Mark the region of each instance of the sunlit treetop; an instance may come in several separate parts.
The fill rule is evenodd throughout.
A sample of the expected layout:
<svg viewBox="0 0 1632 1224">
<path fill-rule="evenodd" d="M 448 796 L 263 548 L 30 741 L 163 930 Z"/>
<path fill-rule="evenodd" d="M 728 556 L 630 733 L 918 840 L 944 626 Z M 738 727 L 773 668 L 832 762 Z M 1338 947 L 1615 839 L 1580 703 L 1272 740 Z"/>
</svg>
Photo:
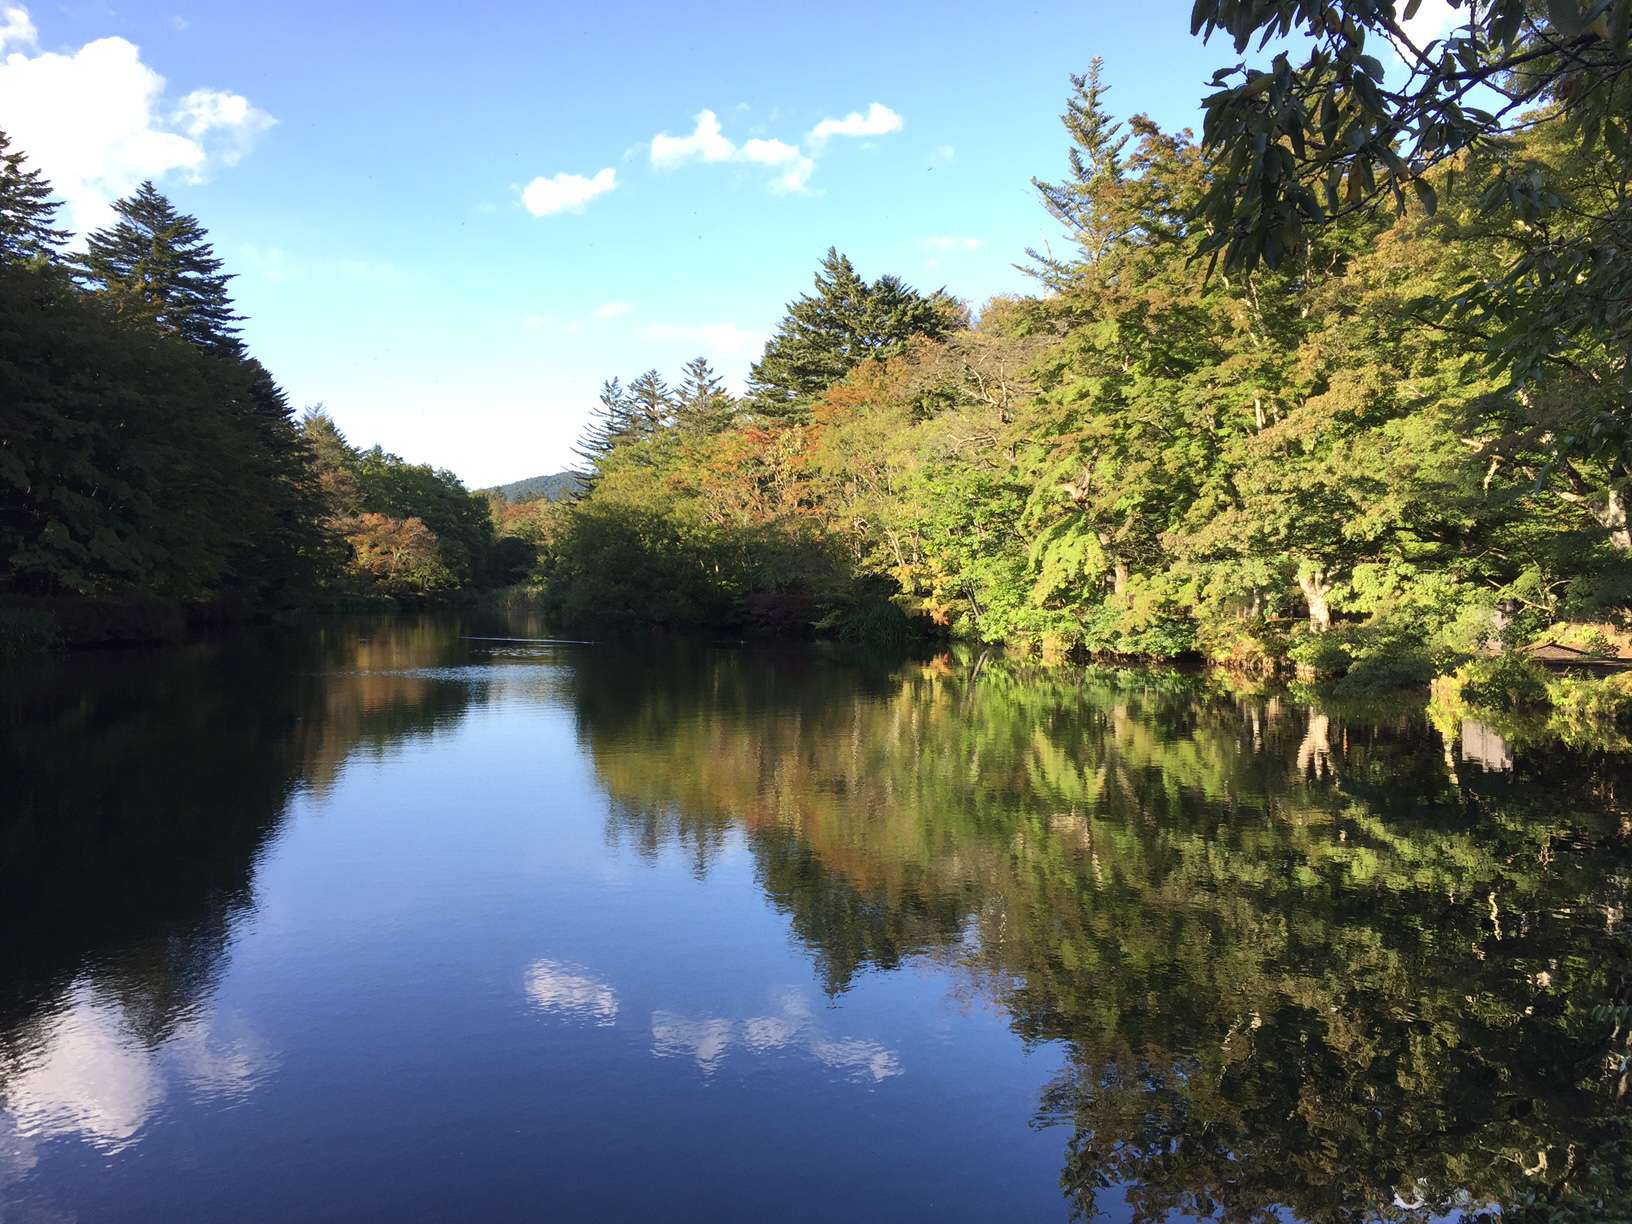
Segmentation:
<svg viewBox="0 0 1632 1224">
<path fill-rule="evenodd" d="M 1219 176 L 1203 210 L 1215 229 L 1211 245 L 1231 268 L 1274 263 L 1301 244 L 1306 226 L 1388 200 L 1401 209 L 1411 189 L 1431 211 L 1436 198 L 1426 172 L 1464 150 L 1542 122 L 1564 124 L 1584 143 L 1626 166 L 1632 147 L 1629 138 L 1632 0 L 1450 0 L 1458 21 L 1444 36 L 1418 44 L 1405 30 L 1423 0 L 1196 0 L 1191 30 L 1205 37 L 1224 34 L 1239 53 L 1287 42 L 1264 69 L 1240 63 L 1220 69 L 1212 79 L 1217 90 L 1205 99 L 1204 137 Z M 1552 204 L 1535 180 L 1515 177 L 1503 183 L 1493 198 L 1536 213 Z M 1392 46 L 1407 70 L 1393 81 L 1384 67 Z"/>
</svg>

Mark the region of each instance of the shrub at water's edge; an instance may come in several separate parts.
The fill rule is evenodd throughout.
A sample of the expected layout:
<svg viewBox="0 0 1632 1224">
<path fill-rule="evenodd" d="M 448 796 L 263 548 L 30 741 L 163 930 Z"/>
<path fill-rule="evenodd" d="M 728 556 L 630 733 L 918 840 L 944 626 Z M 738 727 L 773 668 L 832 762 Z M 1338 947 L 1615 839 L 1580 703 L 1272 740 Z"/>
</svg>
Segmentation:
<svg viewBox="0 0 1632 1224">
<path fill-rule="evenodd" d="M 1444 729 L 1452 729 L 1465 718 L 1481 721 L 1515 745 L 1560 741 L 1575 747 L 1612 751 L 1632 750 L 1632 672 L 1623 671 L 1602 675 L 1574 672 L 1553 673 L 1520 651 L 1472 660 L 1433 681 L 1429 714 Z"/>
<path fill-rule="evenodd" d="M 62 647 L 62 633 L 55 620 L 47 613 L 32 609 L 0 607 L 0 666 L 21 659 L 51 654 Z"/>
</svg>

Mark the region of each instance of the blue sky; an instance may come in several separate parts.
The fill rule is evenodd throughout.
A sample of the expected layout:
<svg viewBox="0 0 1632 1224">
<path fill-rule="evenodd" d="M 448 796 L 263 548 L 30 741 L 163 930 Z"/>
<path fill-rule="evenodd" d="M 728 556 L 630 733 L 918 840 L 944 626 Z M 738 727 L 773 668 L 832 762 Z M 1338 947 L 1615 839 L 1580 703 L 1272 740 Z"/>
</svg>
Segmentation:
<svg viewBox="0 0 1632 1224">
<path fill-rule="evenodd" d="M 1063 172 L 1066 141 L 1058 121 L 1071 73 L 1101 55 L 1118 114 L 1146 111 L 1168 127 L 1193 124 L 1207 75 L 1231 54 L 1188 37 L 1188 1 L 985 4 L 716 4 L 699 13 L 674 4 L 190 4 L 0 3 L 0 123 L 62 189 L 74 224 L 96 224 L 112 196 L 147 174 L 206 225 L 231 271 L 248 342 L 300 405 L 325 402 L 352 441 L 449 467 L 478 487 L 564 467 L 602 379 L 657 366 L 674 378 L 687 358 L 705 353 L 735 385 L 830 243 L 849 254 L 868 277 L 888 271 L 975 302 L 1028 285 L 1012 265 L 1051 233 L 1028 179 Z"/>
</svg>

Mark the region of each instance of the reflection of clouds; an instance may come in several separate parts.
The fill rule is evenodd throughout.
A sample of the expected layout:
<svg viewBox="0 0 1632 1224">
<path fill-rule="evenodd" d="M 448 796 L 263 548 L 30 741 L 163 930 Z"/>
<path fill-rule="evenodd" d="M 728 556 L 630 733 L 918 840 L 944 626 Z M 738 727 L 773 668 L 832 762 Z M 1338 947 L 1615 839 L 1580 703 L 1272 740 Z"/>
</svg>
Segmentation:
<svg viewBox="0 0 1632 1224">
<path fill-rule="evenodd" d="M 616 994 L 611 986 L 560 963 L 540 958 L 529 967 L 526 974 L 526 991 L 533 1003 L 544 1011 L 592 1020 L 599 1025 L 612 1025 L 616 1019 L 619 1005 Z"/>
<path fill-rule="evenodd" d="M 691 1055 L 705 1073 L 711 1072 L 733 1041 L 734 1025 L 731 1020 L 722 1018 L 693 1019 L 665 1011 L 655 1011 L 652 1017 L 653 1052 L 659 1056 L 676 1056 Z"/>
<path fill-rule="evenodd" d="M 792 1042 L 799 1030 L 798 1024 L 783 1017 L 757 1017 L 744 1022 L 744 1040 L 746 1045 L 758 1054 L 781 1048 Z"/>
<path fill-rule="evenodd" d="M 162 1047 L 149 1047 L 133 1030 L 120 1007 L 84 983 L 70 989 L 60 1007 L 21 1036 L 21 1046 L 0 1089 L 0 1134 L 22 1138 L 46 1137 L 76 1133 L 104 1152 L 116 1152 L 127 1146 L 166 1096 L 172 1074 L 202 1095 L 238 1097 L 252 1089 L 272 1063 L 263 1043 L 239 1024 L 235 1033 L 207 1015 L 186 1021 Z"/>
<path fill-rule="evenodd" d="M 46 1020 L 23 1058 L 21 1070 L 0 1090 L 18 1131 L 25 1135 L 78 1132 L 103 1151 L 117 1151 L 129 1142 L 164 1095 L 165 1084 L 152 1055 L 133 1034 L 117 1007 L 102 1003 L 88 987 L 75 988 L 64 1007 Z"/>
<path fill-rule="evenodd" d="M 818 1041 L 810 1046 L 811 1053 L 823 1063 L 834 1069 L 870 1077 L 875 1083 L 902 1073 L 899 1056 L 875 1042 L 852 1039 L 838 1041 Z"/>
<path fill-rule="evenodd" d="M 4 1212 L 4 1206 L 8 1201 L 7 1189 L 10 1185 L 20 1182 L 37 1164 L 38 1156 L 36 1142 L 20 1133 L 14 1121 L 4 1110 L 0 1110 L 0 1212 Z M 0 1213 L 0 1220 L 5 1220 L 5 1216 Z"/>
<path fill-rule="evenodd" d="M 856 1038 L 834 1039 L 823 1033 L 815 1021 L 807 998 L 795 989 L 779 992 L 773 1013 L 749 1018 L 739 1023 L 727 1018 L 694 1018 L 660 1010 L 652 1014 L 653 1053 L 661 1057 L 690 1055 L 706 1074 L 712 1072 L 729 1048 L 737 1042 L 755 1054 L 769 1054 L 785 1049 L 802 1050 L 829 1068 L 853 1078 L 878 1082 L 903 1073 L 899 1055 L 876 1042 Z"/>
<path fill-rule="evenodd" d="M 272 1054 L 263 1041 L 240 1021 L 215 1018 L 191 1020 L 184 1025 L 165 1050 L 198 1096 L 233 1099 L 242 1098 L 264 1079 L 273 1062 Z"/>
</svg>

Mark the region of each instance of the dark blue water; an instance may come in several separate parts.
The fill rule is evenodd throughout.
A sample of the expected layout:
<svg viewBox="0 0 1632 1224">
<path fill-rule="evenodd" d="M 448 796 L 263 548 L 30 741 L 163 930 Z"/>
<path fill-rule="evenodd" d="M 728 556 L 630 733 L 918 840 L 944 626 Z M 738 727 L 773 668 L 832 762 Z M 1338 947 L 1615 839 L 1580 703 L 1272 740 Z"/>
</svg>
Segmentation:
<svg viewBox="0 0 1632 1224">
<path fill-rule="evenodd" d="M 0 828 L 0 1220 L 884 1219 L 1048 1220 L 1097 1210 L 1113 1220 L 1267 1211 L 1314 1220 L 1476 1214 L 1551 1183 L 1514 1162 L 1609 1151 L 1616 1124 L 1613 1026 L 1591 1015 L 1628 986 L 1622 923 L 1632 857 L 1615 758 L 1470 759 L 1416 712 L 1349 718 L 1177 677 L 1025 672 L 971 656 L 880 665 L 807 652 L 473 642 L 480 621 L 446 619 L 340 626 L 156 654 L 77 657 L 8 687 Z"/>
</svg>

